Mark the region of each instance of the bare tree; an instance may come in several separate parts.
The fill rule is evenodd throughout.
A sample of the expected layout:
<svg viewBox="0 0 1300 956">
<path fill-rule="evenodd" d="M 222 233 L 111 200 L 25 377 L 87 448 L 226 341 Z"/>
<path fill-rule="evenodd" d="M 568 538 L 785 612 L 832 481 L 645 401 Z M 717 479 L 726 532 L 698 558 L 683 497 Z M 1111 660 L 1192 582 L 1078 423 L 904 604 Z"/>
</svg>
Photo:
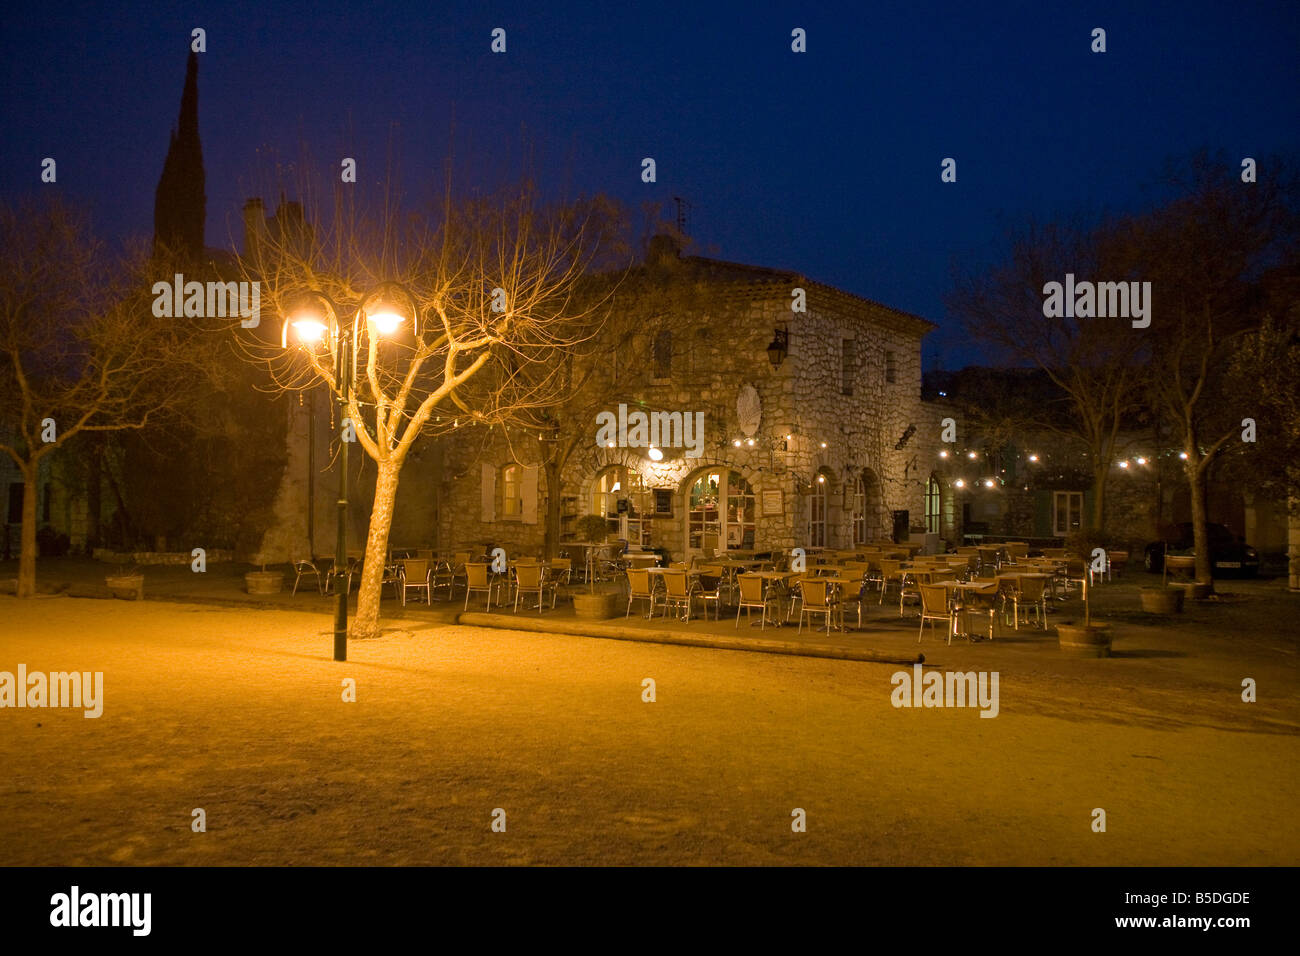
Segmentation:
<svg viewBox="0 0 1300 956">
<path fill-rule="evenodd" d="M 1244 418 L 1250 417 L 1251 398 L 1225 389 L 1233 356 L 1261 326 L 1268 307 L 1261 278 L 1295 251 L 1297 235 L 1293 188 L 1287 168 L 1280 162 L 1266 164 L 1270 174 L 1257 182 L 1243 183 L 1234 164 L 1202 153 L 1167 174 L 1174 197 L 1132 221 L 1121 255 L 1152 284 L 1154 304 L 1149 335 L 1152 340 L 1150 374 L 1144 381 L 1156 405 L 1180 441 L 1189 490 L 1198 582 L 1213 581 L 1208 539 L 1207 488 L 1210 469 L 1225 452 L 1240 452 Z"/>
<path fill-rule="evenodd" d="M 186 402 L 184 384 L 197 357 L 187 352 L 186 331 L 167 317 L 152 314 L 149 277 L 153 271 L 143 253 L 113 260 L 93 237 L 84 216 L 55 200 L 0 205 L 0 374 L 0 392 L 7 397 L 0 409 L 0 449 L 14 460 L 24 481 L 18 597 L 32 597 L 36 588 L 37 490 L 40 466 L 47 457 L 82 433 L 142 429 L 166 414 L 178 412 Z"/>
<path fill-rule="evenodd" d="M 450 432 L 456 422 L 493 423 L 507 420 L 526 408 L 546 406 L 562 391 L 564 364 L 554 359 L 590 339 L 599 322 L 600 302 L 579 295 L 580 280 L 599 250 L 600 199 L 544 206 L 529 183 L 495 196 L 445 203 L 440 218 L 400 217 L 391 203 L 369 217 L 350 204 L 336 203 L 330 223 L 313 223 L 320 236 L 269 236 L 257 256 L 244 261 L 249 279 L 262 282 L 267 300 L 281 317 L 294 312 L 306 290 L 320 290 L 344 309 L 336 320 L 357 331 L 351 345 L 356 374 L 341 382 L 336 379 L 337 340 L 297 349 L 286 359 L 269 359 L 280 388 L 301 388 L 322 380 L 335 392 L 342 388 L 357 442 L 378 467 L 353 636 L 362 639 L 379 634 L 380 596 L 395 498 L 403 463 L 420 437 Z M 365 304 L 373 314 L 375 289 L 386 289 L 416 319 L 392 336 L 383 336 L 358 312 Z"/>
<path fill-rule="evenodd" d="M 1122 279 L 1111 244 L 1118 225 L 1109 222 L 1092 228 L 1066 223 L 1049 225 L 1031 224 L 1012 237 L 1008 259 L 993 271 L 959 278 L 949 298 L 949 308 L 962 319 L 965 329 L 974 340 L 990 347 L 1002 363 L 1040 368 L 1067 399 L 1064 408 L 1056 404 L 1027 406 L 1019 400 L 989 411 L 984 417 L 996 433 L 1041 431 L 1057 434 L 1088 454 L 1094 498 L 1088 524 L 1094 531 L 1104 528 L 1106 482 L 1126 425 L 1141 406 L 1140 386 L 1147 350 L 1127 319 L 1044 315 L 1045 284 L 1064 281 L 1067 272 L 1089 281 Z"/>
</svg>

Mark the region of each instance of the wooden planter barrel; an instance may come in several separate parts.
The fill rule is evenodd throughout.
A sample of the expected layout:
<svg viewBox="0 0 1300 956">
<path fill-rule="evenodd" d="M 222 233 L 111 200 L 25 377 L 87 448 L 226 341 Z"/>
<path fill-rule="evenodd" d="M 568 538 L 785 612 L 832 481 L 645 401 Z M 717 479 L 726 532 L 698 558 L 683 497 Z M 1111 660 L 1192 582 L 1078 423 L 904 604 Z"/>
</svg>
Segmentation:
<svg viewBox="0 0 1300 956">
<path fill-rule="evenodd" d="M 134 600 L 143 600 L 144 579 L 142 573 L 133 575 L 107 575 L 104 582 L 115 598 Z"/>
<path fill-rule="evenodd" d="M 1144 587 L 1140 589 L 1142 610 L 1148 613 L 1165 615 L 1178 613 L 1182 611 L 1186 592 L 1180 587 Z"/>
<path fill-rule="evenodd" d="M 575 616 L 580 619 L 589 620 L 600 620 L 610 618 L 616 614 L 619 595 L 614 593 L 574 593 L 574 600 Z"/>
<path fill-rule="evenodd" d="M 1062 652 L 1085 657 L 1109 657 L 1112 637 L 1107 624 L 1095 624 L 1088 625 L 1063 623 L 1057 625 L 1059 647 Z"/>
<path fill-rule="evenodd" d="M 281 593 L 283 585 L 283 572 L 277 571 L 257 571 L 245 573 L 246 591 L 251 595 L 267 595 Z"/>
</svg>

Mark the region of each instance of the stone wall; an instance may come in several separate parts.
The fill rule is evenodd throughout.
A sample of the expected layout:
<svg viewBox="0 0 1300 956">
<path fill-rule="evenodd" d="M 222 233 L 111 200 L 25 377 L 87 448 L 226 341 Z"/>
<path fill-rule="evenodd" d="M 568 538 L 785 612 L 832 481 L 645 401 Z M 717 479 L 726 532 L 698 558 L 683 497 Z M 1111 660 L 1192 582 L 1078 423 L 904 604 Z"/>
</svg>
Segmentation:
<svg viewBox="0 0 1300 956">
<path fill-rule="evenodd" d="M 924 485 L 938 462 L 939 412 L 920 401 L 920 346 L 926 323 L 807 282 L 808 313 L 791 313 L 789 285 L 722 293 L 692 326 L 674 330 L 671 377 L 652 380 L 649 369 L 654 326 L 618 346 L 648 357 L 635 381 L 627 381 L 628 370 L 609 374 L 610 412 L 622 401 L 656 411 L 704 412 L 706 441 L 701 457 L 686 457 L 680 449 L 665 448 L 663 461 L 652 461 L 642 448 L 598 447 L 594 420 L 587 425 L 590 435 L 564 469 L 562 493 L 579 514 L 589 514 L 596 480 L 607 466 L 622 465 L 638 473 L 647 488 L 671 490 L 673 516 L 650 519 L 650 542 L 680 558 L 688 555 L 687 514 L 691 487 L 701 474 L 736 472 L 751 486 L 755 497 L 755 549 L 762 550 L 808 546 L 813 493 L 825 487 L 827 510 L 826 544 L 831 547 L 852 544 L 853 491 L 859 475 L 874 474 L 879 492 L 873 511 L 873 537 L 890 535 L 893 509 L 908 509 L 914 525 L 924 523 Z M 540 553 L 544 543 L 547 488 L 543 469 L 537 471 L 537 504 L 521 518 L 484 520 L 483 467 L 497 468 L 513 460 L 535 468 L 541 461 L 536 436 L 468 427 L 444 446 L 447 463 L 439 525 L 439 548 L 477 550 L 490 543 L 513 553 Z M 753 386 L 761 409 L 756 429 L 746 432 L 738 415 L 737 398 L 743 386 Z M 789 355 L 774 369 L 765 351 L 778 325 L 789 327 Z M 852 395 L 843 395 L 842 350 L 845 338 L 853 341 Z M 781 507 L 765 514 L 764 503 L 776 504 L 773 493 L 779 493 Z M 886 382 L 887 355 L 892 352 L 893 382 Z M 895 447 L 913 425 L 902 450 Z M 951 507 L 946 532 L 951 536 Z"/>
</svg>

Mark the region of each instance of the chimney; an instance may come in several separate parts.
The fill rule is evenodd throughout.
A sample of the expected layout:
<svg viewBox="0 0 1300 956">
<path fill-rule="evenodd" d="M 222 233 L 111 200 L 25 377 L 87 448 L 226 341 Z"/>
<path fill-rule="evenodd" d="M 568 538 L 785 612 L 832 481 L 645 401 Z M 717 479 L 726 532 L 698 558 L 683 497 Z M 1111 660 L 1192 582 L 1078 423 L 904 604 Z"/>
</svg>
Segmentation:
<svg viewBox="0 0 1300 956">
<path fill-rule="evenodd" d="M 243 207 L 244 237 L 244 255 L 254 259 L 259 253 L 261 239 L 265 237 L 267 228 L 263 202 L 261 198 L 256 197 L 247 199 Z"/>
<path fill-rule="evenodd" d="M 647 254 L 647 264 L 654 266 L 670 266 L 676 263 L 680 257 L 680 248 L 676 237 L 665 233 L 660 233 L 650 238 Z"/>
</svg>

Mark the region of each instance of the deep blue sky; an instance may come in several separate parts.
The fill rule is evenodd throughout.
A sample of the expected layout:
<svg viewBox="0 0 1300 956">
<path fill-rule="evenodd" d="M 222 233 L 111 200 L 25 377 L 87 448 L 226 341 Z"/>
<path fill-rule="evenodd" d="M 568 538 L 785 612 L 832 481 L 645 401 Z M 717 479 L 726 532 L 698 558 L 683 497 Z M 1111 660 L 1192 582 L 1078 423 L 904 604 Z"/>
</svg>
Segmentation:
<svg viewBox="0 0 1300 956">
<path fill-rule="evenodd" d="M 1247 2 L 781 3 L 374 3 L 321 0 L 309 3 L 200 3 L 178 13 L 179 5 L 28 4 L 4 9 L 0 38 L 5 83 L 0 106 L 0 192 L 7 197 L 51 187 L 90 203 L 106 236 L 151 235 L 154 191 L 179 103 L 191 27 L 207 29 L 207 51 L 200 59 L 200 125 L 207 180 L 207 244 L 227 246 L 245 196 L 266 191 L 267 153 L 297 158 L 301 141 L 334 169 L 343 155 L 359 159 L 359 189 L 378 188 L 393 135 L 405 192 L 424 197 L 453 153 L 457 186 L 491 186 L 519 176 L 528 142 L 534 170 L 549 193 L 606 191 L 632 203 L 683 195 L 692 205 L 688 230 L 706 255 L 790 269 L 939 322 L 924 355 L 953 368 L 976 356 L 944 314 L 952 268 L 995 261 L 1005 226 L 1032 215 L 1131 207 L 1164 160 L 1203 146 L 1237 157 L 1296 151 L 1300 136 L 1300 1 Z M 46 155 L 58 160 L 58 187 L 39 185 L 39 162 Z M 958 160 L 958 183 L 940 183 L 940 160 Z M 658 183 L 640 182 L 640 160 L 657 159 Z M 1108 53 L 1090 53 L 1090 31 L 1106 28 Z M 490 53 L 490 31 L 507 29 L 507 54 Z M 808 53 L 790 52 L 792 28 L 807 29 Z"/>
</svg>

